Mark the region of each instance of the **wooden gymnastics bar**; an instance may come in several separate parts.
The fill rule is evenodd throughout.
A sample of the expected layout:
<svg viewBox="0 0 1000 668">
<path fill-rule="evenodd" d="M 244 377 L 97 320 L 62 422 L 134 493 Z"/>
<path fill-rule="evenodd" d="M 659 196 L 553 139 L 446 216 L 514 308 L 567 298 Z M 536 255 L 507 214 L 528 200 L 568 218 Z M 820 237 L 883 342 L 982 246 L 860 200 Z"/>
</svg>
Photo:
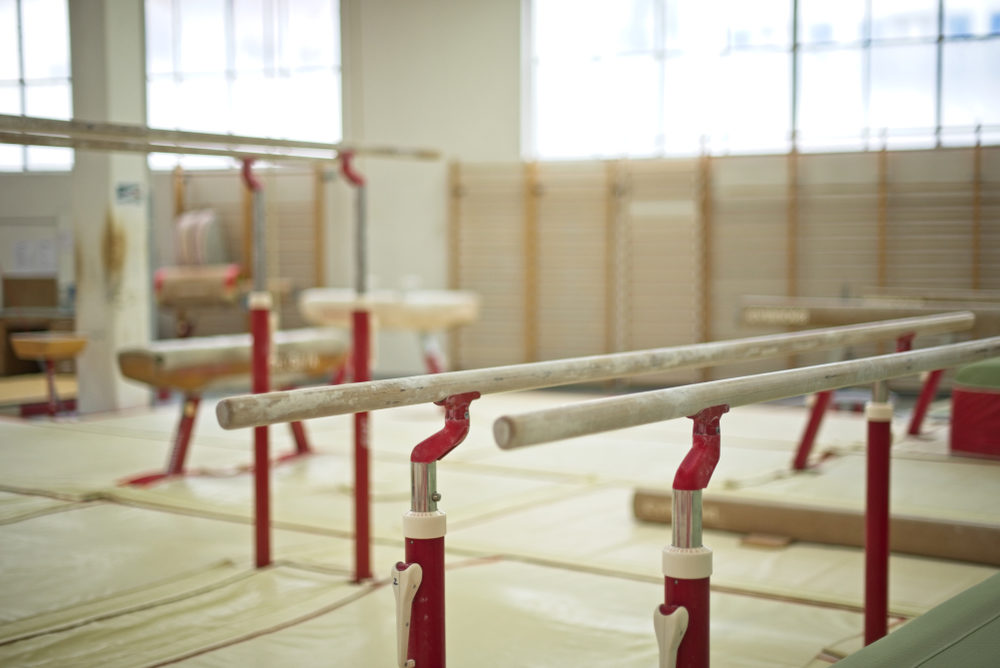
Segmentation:
<svg viewBox="0 0 1000 668">
<path fill-rule="evenodd" d="M 1000 355 L 1000 336 L 913 351 L 707 382 L 616 397 L 590 400 L 566 406 L 498 418 L 494 425 L 495 438 L 501 449 L 510 449 L 688 416 L 710 407 L 724 404 L 731 407 L 768 402 L 817 392 L 871 383 L 955 366 Z"/>
<path fill-rule="evenodd" d="M 341 153 L 352 152 L 357 155 L 425 160 L 438 160 L 441 154 L 430 149 L 381 146 L 361 146 L 234 135 L 157 129 L 137 125 L 58 120 L 24 116 L 0 115 L 0 143 L 57 146 L 86 149 L 139 152 L 154 152 L 223 156 L 271 160 L 339 161 Z"/>
<path fill-rule="evenodd" d="M 888 339 L 912 333 L 935 334 L 969 329 L 975 317 L 967 312 L 951 313 L 741 339 L 452 372 L 421 376 L 380 380 L 341 386 L 319 387 L 226 398 L 217 404 L 217 416 L 221 427 L 232 429 L 440 401 L 450 396 L 475 391 L 483 394 L 527 390 L 606 380 L 683 368 L 694 368 L 843 347 L 860 343 Z"/>
<path fill-rule="evenodd" d="M 976 322 L 970 333 L 973 338 L 1000 335 L 1000 305 L 981 302 L 929 301 L 917 301 L 910 299 L 864 298 L 818 298 L 771 296 L 743 296 L 740 301 L 742 322 L 751 325 L 783 327 L 801 327 L 832 326 L 892 318 L 910 317 L 961 310 L 972 311 L 976 317 Z"/>
<path fill-rule="evenodd" d="M 874 383 L 871 402 L 866 406 L 867 428 L 865 526 L 865 593 L 864 638 L 866 646 L 887 635 L 890 516 L 889 505 L 891 429 L 892 412 L 885 381 L 895 377 L 951 367 L 1000 355 L 1000 337 L 881 356 L 715 381 L 626 396 L 586 401 L 567 406 L 499 418 L 494 424 L 494 439 L 503 450 L 686 416 L 693 419 L 692 447 L 678 468 L 672 484 L 671 514 L 672 542 L 663 550 L 664 602 L 654 612 L 654 625 L 660 650 L 660 664 L 706 668 L 709 664 L 711 550 L 702 544 L 704 507 L 701 493 L 708 486 L 721 452 L 720 419 L 731 407 L 764 402 L 855 385 Z"/>
</svg>

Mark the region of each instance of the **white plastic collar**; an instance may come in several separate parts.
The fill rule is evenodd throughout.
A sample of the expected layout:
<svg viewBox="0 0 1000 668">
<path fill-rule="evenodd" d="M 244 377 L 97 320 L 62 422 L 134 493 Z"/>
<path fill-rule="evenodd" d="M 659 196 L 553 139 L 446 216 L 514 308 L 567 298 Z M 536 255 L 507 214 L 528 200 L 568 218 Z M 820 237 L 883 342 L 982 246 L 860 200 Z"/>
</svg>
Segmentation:
<svg viewBox="0 0 1000 668">
<path fill-rule="evenodd" d="M 273 306 L 273 301 L 270 292 L 260 291 L 249 292 L 248 299 L 248 307 L 252 310 L 259 310 L 263 309 L 270 310 Z"/>
<path fill-rule="evenodd" d="M 403 531 L 405 538 L 428 539 L 442 537 L 446 534 L 446 515 L 443 511 L 421 512 L 409 511 L 403 515 Z"/>
<path fill-rule="evenodd" d="M 662 563 L 664 577 L 688 580 L 704 579 L 711 576 L 713 568 L 712 559 L 712 552 L 708 547 L 688 548 L 681 548 L 668 546 L 663 549 Z"/>
<path fill-rule="evenodd" d="M 871 402 L 866 403 L 866 417 L 868 421 L 879 422 L 891 422 L 893 415 L 893 406 L 891 403 Z"/>
</svg>

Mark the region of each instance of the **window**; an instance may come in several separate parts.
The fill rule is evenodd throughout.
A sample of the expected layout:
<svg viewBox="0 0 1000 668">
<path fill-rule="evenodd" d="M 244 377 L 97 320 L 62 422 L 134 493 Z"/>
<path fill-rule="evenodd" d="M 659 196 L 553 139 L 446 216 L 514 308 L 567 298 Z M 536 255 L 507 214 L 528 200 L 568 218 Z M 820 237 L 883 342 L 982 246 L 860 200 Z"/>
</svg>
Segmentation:
<svg viewBox="0 0 1000 668">
<path fill-rule="evenodd" d="M 146 0 L 148 120 L 149 127 L 338 143 L 342 136 L 341 110 L 339 5 L 337 0 Z M 228 166 L 231 161 L 186 155 L 182 163 L 189 166 Z M 155 155 L 150 157 L 152 167 L 171 168 L 178 160 L 177 156 Z"/>
<path fill-rule="evenodd" d="M 0 0 L 0 114 L 23 115 L 68 120 L 72 114 L 69 56 L 68 7 L 65 0 Z M 50 170 L 64 171 L 72 168 L 73 154 L 72 149 L 49 147 L 30 147 L 0 144 L 0 171 Z"/>
<path fill-rule="evenodd" d="M 609 0 L 528 0 L 530 21 L 525 41 L 527 64 L 525 157 L 547 159 L 695 154 L 704 150 L 714 153 L 784 152 L 794 147 L 804 150 L 861 150 L 880 147 L 915 148 L 987 141 L 1000 135 L 1000 30 L 1000 0 Z"/>
</svg>

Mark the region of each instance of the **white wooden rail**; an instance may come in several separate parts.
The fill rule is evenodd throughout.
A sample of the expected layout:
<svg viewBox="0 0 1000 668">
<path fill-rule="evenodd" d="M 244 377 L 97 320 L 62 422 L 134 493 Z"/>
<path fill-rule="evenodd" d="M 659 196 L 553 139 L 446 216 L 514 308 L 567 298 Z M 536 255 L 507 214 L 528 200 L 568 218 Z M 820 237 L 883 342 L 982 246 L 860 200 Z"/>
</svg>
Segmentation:
<svg viewBox="0 0 1000 668">
<path fill-rule="evenodd" d="M 965 330 L 972 326 L 975 318 L 969 311 L 943 314 L 725 341 L 470 370 L 374 381 L 338 386 L 327 386 L 226 398 L 217 404 L 217 417 L 222 428 L 233 429 L 440 401 L 449 396 L 474 391 L 484 394 L 535 389 L 598 381 L 684 368 L 695 368 L 837 348 L 912 334 L 937 334 Z"/>
<path fill-rule="evenodd" d="M 949 368 L 978 360 L 1000 356 L 1000 336 L 913 351 L 701 383 L 616 397 L 591 400 L 565 406 L 498 418 L 494 424 L 494 434 L 497 444 L 504 450 L 693 415 L 706 408 L 724 404 L 732 407 L 776 400 L 816 392 L 870 383 L 932 370 Z"/>
<path fill-rule="evenodd" d="M 337 161 L 344 152 L 379 157 L 435 160 L 441 158 L 438 152 L 427 149 L 380 146 L 361 146 L 233 135 L 156 129 L 136 125 L 71 121 L 8 115 L 0 115 L 0 143 L 67 147 L 85 149 L 150 153 L 152 152 L 223 156 L 269 160 Z"/>
</svg>

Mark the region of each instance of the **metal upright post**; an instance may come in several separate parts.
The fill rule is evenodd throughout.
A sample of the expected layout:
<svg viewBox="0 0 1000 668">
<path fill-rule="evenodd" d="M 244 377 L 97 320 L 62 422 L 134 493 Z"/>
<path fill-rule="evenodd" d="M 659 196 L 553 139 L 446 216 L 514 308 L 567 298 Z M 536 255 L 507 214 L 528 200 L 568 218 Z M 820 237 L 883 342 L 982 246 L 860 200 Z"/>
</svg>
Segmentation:
<svg viewBox="0 0 1000 668">
<path fill-rule="evenodd" d="M 884 381 L 875 382 L 872 399 L 866 407 L 868 425 L 866 503 L 865 524 L 865 618 L 864 641 L 867 646 L 887 634 L 889 537 L 890 523 L 890 460 L 892 405 L 888 400 L 888 390 Z"/>
<path fill-rule="evenodd" d="M 273 305 L 271 295 L 267 288 L 267 274 L 265 244 L 265 229 L 263 187 L 252 171 L 253 158 L 243 158 L 242 173 L 244 183 L 253 193 L 253 290 L 248 297 L 252 343 L 252 390 L 254 394 L 265 393 L 270 390 L 270 316 Z M 254 427 L 254 462 L 255 562 L 258 569 L 271 564 L 269 426 Z"/>
<path fill-rule="evenodd" d="M 341 171 L 346 180 L 356 189 L 355 208 L 356 212 L 355 231 L 355 286 L 359 306 L 352 312 L 352 380 L 356 383 L 370 380 L 370 349 L 371 345 L 370 314 L 363 302 L 368 291 L 367 240 L 365 194 L 365 180 L 353 167 L 354 152 L 346 151 L 341 154 Z M 372 578 L 370 562 L 370 493 L 368 412 L 354 413 L 355 531 L 355 583 Z"/>
<path fill-rule="evenodd" d="M 397 637 L 398 665 L 402 667 L 421 666 L 445 668 L 445 587 L 444 556 L 446 525 L 446 514 L 439 510 L 437 504 L 441 497 L 437 489 L 436 463 L 463 441 L 469 431 L 469 404 L 481 395 L 476 391 L 448 397 L 440 403 L 445 406 L 445 427 L 416 446 L 411 455 L 411 509 L 402 517 L 405 540 L 405 562 L 397 562 L 392 573 L 397 603 Z"/>
<path fill-rule="evenodd" d="M 720 456 L 720 418 L 730 407 L 723 405 L 705 409 L 693 416 L 693 446 L 678 469 L 673 482 L 672 517 L 672 542 L 663 552 L 663 570 L 665 586 L 665 602 L 654 611 L 654 626 L 660 649 L 660 668 L 688 667 L 705 668 L 709 665 L 709 642 L 710 578 L 712 571 L 712 551 L 702 544 L 702 490 L 707 486 Z"/>
</svg>

